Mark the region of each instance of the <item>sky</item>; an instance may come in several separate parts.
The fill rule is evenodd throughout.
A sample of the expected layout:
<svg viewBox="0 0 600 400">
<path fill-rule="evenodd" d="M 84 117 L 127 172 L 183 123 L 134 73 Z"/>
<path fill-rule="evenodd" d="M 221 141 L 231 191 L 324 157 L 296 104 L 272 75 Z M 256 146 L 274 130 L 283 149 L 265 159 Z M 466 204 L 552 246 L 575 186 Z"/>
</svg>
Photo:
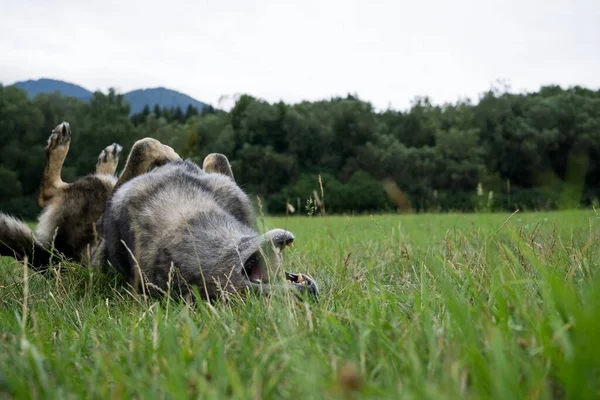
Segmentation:
<svg viewBox="0 0 600 400">
<path fill-rule="evenodd" d="M 282 100 L 290 103 L 319 100 L 352 93 L 382 109 L 406 109 L 416 96 L 429 96 L 434 103 L 454 102 L 465 97 L 475 100 L 500 79 L 516 91 L 536 91 L 541 85 L 556 84 L 563 86 L 580 85 L 595 89 L 600 88 L 600 0 L 436 0 L 301 0 L 136 1 L 90 0 L 0 0 L 0 82 L 5 85 L 26 79 L 54 78 L 78 84 L 90 90 L 106 90 L 111 86 L 122 92 L 140 88 L 165 86 L 216 106 L 229 107 L 233 95 L 245 93 L 272 102 Z M 230 98 L 219 103 L 223 95 Z"/>
</svg>

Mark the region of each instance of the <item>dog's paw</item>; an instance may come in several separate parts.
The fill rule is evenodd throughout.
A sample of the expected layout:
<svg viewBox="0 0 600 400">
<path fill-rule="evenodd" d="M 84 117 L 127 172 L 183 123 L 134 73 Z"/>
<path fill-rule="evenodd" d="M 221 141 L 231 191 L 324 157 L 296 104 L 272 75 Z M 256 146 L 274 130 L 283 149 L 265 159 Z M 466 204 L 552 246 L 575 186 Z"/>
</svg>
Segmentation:
<svg viewBox="0 0 600 400">
<path fill-rule="evenodd" d="M 45 149 L 46 152 L 51 152 L 55 150 L 60 148 L 64 148 L 68 146 L 71 140 L 71 130 L 70 126 L 68 122 L 63 122 L 56 126 L 48 139 L 47 145 Z"/>
<path fill-rule="evenodd" d="M 108 146 L 104 149 L 103 149 L 98 158 L 98 163 L 102 162 L 105 163 L 113 162 L 117 161 L 122 150 L 122 146 L 116 143 L 112 143 L 114 144 Z"/>
<path fill-rule="evenodd" d="M 120 154 L 122 150 L 122 146 L 116 143 L 113 143 L 102 150 L 100 154 L 96 165 L 97 173 L 114 174 L 118 163 Z"/>
</svg>

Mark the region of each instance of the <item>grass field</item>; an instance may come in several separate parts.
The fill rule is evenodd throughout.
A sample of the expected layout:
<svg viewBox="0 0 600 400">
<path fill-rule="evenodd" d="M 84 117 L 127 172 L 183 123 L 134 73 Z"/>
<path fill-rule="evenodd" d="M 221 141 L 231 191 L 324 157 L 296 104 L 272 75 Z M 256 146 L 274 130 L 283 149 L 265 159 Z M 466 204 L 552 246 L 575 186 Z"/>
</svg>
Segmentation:
<svg viewBox="0 0 600 400">
<path fill-rule="evenodd" d="M 427 398 L 431 399 L 498 398 L 505 399 L 600 398 L 600 217 L 592 210 L 554 213 L 502 214 L 272 218 L 265 221 L 266 226 L 288 228 L 296 234 L 296 245 L 287 252 L 288 270 L 307 272 L 319 281 L 322 293 L 318 304 L 299 303 L 288 297 L 250 298 L 245 302 L 202 304 L 195 308 L 171 302 L 144 299 L 108 282 L 103 276 L 74 268 L 48 280 L 30 273 L 25 283 L 23 267 L 9 259 L 0 260 L 0 398 L 91 398 L 95 399 L 266 398 L 312 399 L 327 398 Z"/>
</svg>

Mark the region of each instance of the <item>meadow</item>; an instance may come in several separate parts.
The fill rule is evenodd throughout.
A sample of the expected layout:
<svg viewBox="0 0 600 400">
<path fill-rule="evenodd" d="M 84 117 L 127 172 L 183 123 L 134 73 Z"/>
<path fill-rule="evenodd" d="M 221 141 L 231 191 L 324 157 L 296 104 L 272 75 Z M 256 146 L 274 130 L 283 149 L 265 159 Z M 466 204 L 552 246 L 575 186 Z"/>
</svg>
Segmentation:
<svg viewBox="0 0 600 400">
<path fill-rule="evenodd" d="M 174 399 L 201 398 L 272 399 L 370 398 L 387 399 L 516 399 L 599 398 L 600 392 L 600 293 L 600 217 L 593 209 L 544 213 L 446 214 L 265 218 L 261 228 L 283 227 L 296 234 L 295 246 L 286 251 L 287 270 L 307 272 L 320 283 L 320 302 L 300 302 L 289 296 L 257 297 L 192 307 L 175 301 L 146 298 L 96 272 L 66 264 L 66 270 L 45 279 L 8 258 L 0 259 L 0 398 L 29 399 Z"/>
</svg>

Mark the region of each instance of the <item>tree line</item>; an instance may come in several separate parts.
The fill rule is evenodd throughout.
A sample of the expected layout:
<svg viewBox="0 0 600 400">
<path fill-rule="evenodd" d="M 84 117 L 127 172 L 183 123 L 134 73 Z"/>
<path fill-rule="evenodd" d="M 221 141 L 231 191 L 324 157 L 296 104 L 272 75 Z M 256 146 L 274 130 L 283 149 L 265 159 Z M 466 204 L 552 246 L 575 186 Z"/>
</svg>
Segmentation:
<svg viewBox="0 0 600 400">
<path fill-rule="evenodd" d="M 600 91 L 577 87 L 544 86 L 534 93 L 512 93 L 505 88 L 493 88 L 482 94 L 477 102 L 462 100 L 451 104 L 433 105 L 427 97 L 415 98 L 408 110 L 375 110 L 373 106 L 354 95 L 298 104 L 269 103 L 247 95 L 240 96 L 229 113 L 210 107 L 200 110 L 190 107 L 185 110 L 147 107 L 139 114 L 129 115 L 129 106 L 123 96 L 110 89 L 108 93 L 95 92 L 90 102 L 53 94 L 42 94 L 31 99 L 20 89 L 0 85 L 0 210 L 32 219 L 39 211 L 35 199 L 45 160 L 43 148 L 50 131 L 62 120 L 70 121 L 74 134 L 63 172 L 65 182 L 92 172 L 101 148 L 116 141 L 124 147 L 123 161 L 135 140 L 149 135 L 171 146 L 181 155 L 201 163 L 205 155 L 214 151 L 229 156 L 236 179 L 266 213 L 312 214 L 324 208 L 329 213 L 355 213 L 405 211 L 428 212 L 491 210 L 533 210 L 593 206 L 600 196 Z"/>
</svg>

